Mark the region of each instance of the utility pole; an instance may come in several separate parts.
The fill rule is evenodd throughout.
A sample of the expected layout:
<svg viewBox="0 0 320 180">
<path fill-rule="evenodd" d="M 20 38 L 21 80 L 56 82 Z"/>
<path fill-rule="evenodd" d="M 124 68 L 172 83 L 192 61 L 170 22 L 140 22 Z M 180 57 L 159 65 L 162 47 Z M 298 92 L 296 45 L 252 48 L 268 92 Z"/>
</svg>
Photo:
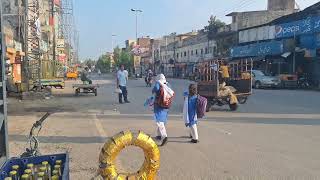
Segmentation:
<svg viewBox="0 0 320 180">
<path fill-rule="evenodd" d="M 30 78 L 31 79 L 35 82 L 36 82 L 38 90 L 40 90 L 41 84 L 41 51 L 40 43 L 41 39 L 41 32 L 40 25 L 41 27 L 40 18 L 39 20 L 40 13 L 39 0 L 26 0 L 26 25 L 25 23 L 26 29 L 26 54 L 27 57 L 28 71 L 30 71 L 31 78 L 29 75 L 28 83 Z"/>
<path fill-rule="evenodd" d="M 0 63 L 1 67 L 0 74 L 1 72 L 0 83 L 1 87 L 0 99 L 2 103 L 0 110 L 1 115 L 2 117 L 0 121 L 0 165 L 4 164 L 7 159 L 8 159 L 9 155 L 8 136 L 7 116 L 7 112 L 6 87 L 6 76 L 5 59 L 6 47 L 4 37 L 3 20 L 2 11 L 3 11 L 2 7 L 3 3 L 0 3 L 0 48 L 1 46 L 0 53 Z"/>
<path fill-rule="evenodd" d="M 51 1 L 51 16 L 53 24 L 52 23 L 53 27 L 52 29 L 53 35 L 53 43 L 52 41 L 53 45 L 53 60 L 55 63 L 56 59 L 56 37 L 55 24 L 54 19 L 55 21 L 55 10 L 54 6 L 55 8 L 54 0 L 48 0 Z"/>
<path fill-rule="evenodd" d="M 293 65 L 292 63 L 293 67 L 293 74 L 294 74 L 296 70 L 295 65 L 296 67 L 296 46 L 297 46 L 296 39 L 296 34 L 294 31 L 294 43 L 295 45 L 294 45 L 293 60 Z"/>
</svg>

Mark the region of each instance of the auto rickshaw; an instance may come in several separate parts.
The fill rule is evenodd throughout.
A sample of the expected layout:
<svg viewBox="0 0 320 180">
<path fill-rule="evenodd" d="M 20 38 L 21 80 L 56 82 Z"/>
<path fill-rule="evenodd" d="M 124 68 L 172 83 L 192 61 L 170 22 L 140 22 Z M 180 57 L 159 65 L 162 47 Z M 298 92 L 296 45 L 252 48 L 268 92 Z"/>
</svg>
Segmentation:
<svg viewBox="0 0 320 180">
<path fill-rule="evenodd" d="M 78 74 L 77 67 L 70 67 L 68 70 L 67 74 L 66 75 L 67 80 L 68 79 L 72 79 L 77 80 L 78 76 Z"/>
</svg>

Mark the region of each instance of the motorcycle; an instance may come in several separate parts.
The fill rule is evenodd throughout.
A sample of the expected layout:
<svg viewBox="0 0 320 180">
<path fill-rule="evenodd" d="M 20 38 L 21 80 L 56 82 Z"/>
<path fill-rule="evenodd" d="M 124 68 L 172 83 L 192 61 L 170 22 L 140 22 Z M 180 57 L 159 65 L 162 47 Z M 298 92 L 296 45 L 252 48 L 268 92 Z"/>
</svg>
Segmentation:
<svg viewBox="0 0 320 180">
<path fill-rule="evenodd" d="M 297 84 L 299 88 L 304 89 L 310 88 L 311 85 L 309 79 L 307 75 L 302 75 L 304 76 L 301 76 L 298 80 Z"/>
<path fill-rule="evenodd" d="M 152 85 L 152 76 L 146 76 L 145 79 L 146 85 L 147 87 L 151 87 Z"/>
</svg>

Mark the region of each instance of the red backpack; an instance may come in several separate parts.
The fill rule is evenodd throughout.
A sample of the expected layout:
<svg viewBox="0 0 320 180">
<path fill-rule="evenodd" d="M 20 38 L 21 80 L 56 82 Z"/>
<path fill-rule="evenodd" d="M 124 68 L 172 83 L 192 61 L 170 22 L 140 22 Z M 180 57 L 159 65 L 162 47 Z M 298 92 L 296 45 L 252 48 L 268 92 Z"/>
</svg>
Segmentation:
<svg viewBox="0 0 320 180">
<path fill-rule="evenodd" d="M 199 95 L 198 94 L 197 101 L 197 117 L 199 118 L 203 118 L 205 116 L 207 104 L 208 103 L 207 98 L 203 97 Z"/>
<path fill-rule="evenodd" d="M 164 94 L 164 90 L 162 86 L 160 86 L 160 90 L 159 94 L 156 99 L 155 103 L 159 106 L 165 109 L 169 109 L 171 106 L 173 101 L 174 95 L 170 98 L 165 98 Z"/>
</svg>

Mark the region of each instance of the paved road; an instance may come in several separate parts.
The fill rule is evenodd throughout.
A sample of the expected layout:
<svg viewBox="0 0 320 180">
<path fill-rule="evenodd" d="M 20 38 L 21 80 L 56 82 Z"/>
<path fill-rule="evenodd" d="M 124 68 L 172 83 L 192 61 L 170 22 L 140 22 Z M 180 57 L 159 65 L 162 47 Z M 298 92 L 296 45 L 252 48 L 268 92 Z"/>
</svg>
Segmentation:
<svg viewBox="0 0 320 180">
<path fill-rule="evenodd" d="M 178 94 L 171 112 L 168 126 L 169 140 L 168 146 L 161 147 L 161 168 L 159 174 L 159 179 L 171 180 L 180 179 L 196 180 L 201 179 L 263 179 L 320 179 L 320 158 L 317 158 L 320 150 L 320 114 L 319 110 L 320 102 L 319 92 L 307 91 L 267 90 L 256 90 L 250 98 L 247 104 L 241 106 L 238 112 L 227 112 L 228 107 L 215 108 L 216 111 L 207 114 L 207 118 L 201 121 L 199 125 L 200 137 L 200 144 L 188 144 L 189 139 L 185 137 L 188 133 L 181 120 L 182 98 L 182 92 L 187 87 L 189 82 L 182 80 L 170 80 L 171 85 Z M 42 153 L 49 153 L 69 151 L 71 155 L 71 179 L 89 179 L 95 175 L 99 153 L 100 149 L 107 138 L 122 130 L 142 130 L 150 134 L 154 134 L 155 128 L 152 118 L 151 111 L 142 106 L 144 101 L 151 93 L 151 89 L 144 87 L 143 80 L 130 80 L 129 88 L 131 104 L 120 105 L 116 103 L 117 97 L 113 94 L 114 84 L 111 77 L 102 77 L 94 82 L 101 84 L 98 97 L 87 95 L 79 97 L 74 97 L 70 82 L 65 90 L 57 90 L 52 100 L 26 101 L 19 102 L 13 99 L 9 99 L 9 122 L 11 154 L 16 155 L 21 153 L 26 145 L 25 141 L 29 126 L 45 111 L 61 111 L 49 117 L 40 135 Z M 143 154 L 136 149 L 129 149 L 122 153 L 118 159 L 117 163 L 121 169 L 136 170 L 143 161 Z"/>
<path fill-rule="evenodd" d="M 17 104 L 17 100 L 10 99 L 9 106 L 9 113 L 14 114 L 22 112 L 28 112 L 41 111 L 45 112 L 48 110 L 65 111 L 90 112 L 112 111 L 116 110 L 119 114 L 150 114 L 151 111 L 142 106 L 147 97 L 151 96 L 151 88 L 145 87 L 143 80 L 130 80 L 128 87 L 131 104 L 119 105 L 117 102 L 117 96 L 113 92 L 115 88 L 115 83 L 111 76 L 105 77 L 96 77 L 95 83 L 101 84 L 96 98 L 91 95 L 83 95 L 79 97 L 74 97 L 74 90 L 70 87 L 74 83 L 80 83 L 76 81 L 68 82 L 65 90 L 54 90 L 54 96 L 52 100 L 24 101 Z M 247 103 L 241 106 L 236 113 L 253 113 L 276 114 L 318 114 L 319 112 L 320 99 L 319 92 L 313 91 L 309 91 L 279 90 L 254 90 Z M 189 83 L 191 82 L 183 80 L 169 79 L 169 81 L 176 93 L 176 97 L 172 108 L 171 109 L 171 114 L 181 114 L 183 99 L 182 93 L 187 89 Z M 219 112 L 224 112 L 228 111 L 228 106 L 223 107 L 214 107 L 215 112 L 210 113 L 209 115 L 213 115 Z M 41 107 L 38 106 L 40 102 Z"/>
</svg>

